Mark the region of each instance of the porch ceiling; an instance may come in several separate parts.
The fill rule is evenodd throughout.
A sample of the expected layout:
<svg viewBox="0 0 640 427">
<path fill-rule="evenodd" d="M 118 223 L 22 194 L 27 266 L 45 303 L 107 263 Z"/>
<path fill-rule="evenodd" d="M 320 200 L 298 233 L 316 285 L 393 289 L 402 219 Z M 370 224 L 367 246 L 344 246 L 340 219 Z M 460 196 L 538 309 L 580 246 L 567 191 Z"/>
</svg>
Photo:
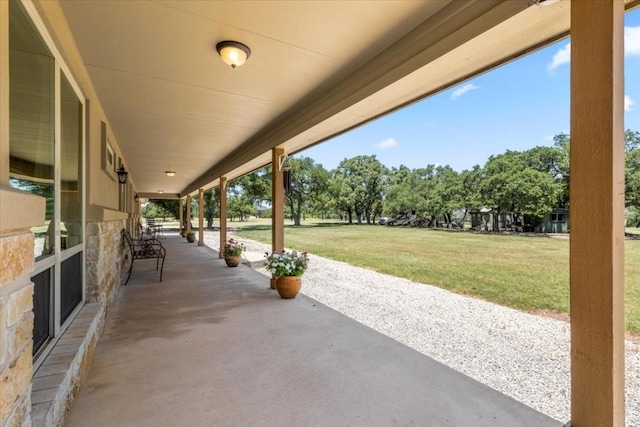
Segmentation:
<svg viewBox="0 0 640 427">
<path fill-rule="evenodd" d="M 545 7 L 531 6 L 532 0 L 424 1 L 353 1 L 319 2 L 243 1 L 124 1 L 88 2 L 61 0 L 62 7 L 139 194 L 146 196 L 155 194 L 157 190 L 184 195 L 215 185 L 221 175 L 233 178 L 269 163 L 271 147 L 282 145 L 287 153 L 296 152 L 442 89 L 566 35 L 569 28 L 569 2 L 565 0 Z M 245 65 L 233 70 L 222 62 L 215 51 L 216 42 L 233 39 L 249 46 L 253 52 Z M 165 177 L 165 170 L 177 171 L 174 178 Z"/>
</svg>

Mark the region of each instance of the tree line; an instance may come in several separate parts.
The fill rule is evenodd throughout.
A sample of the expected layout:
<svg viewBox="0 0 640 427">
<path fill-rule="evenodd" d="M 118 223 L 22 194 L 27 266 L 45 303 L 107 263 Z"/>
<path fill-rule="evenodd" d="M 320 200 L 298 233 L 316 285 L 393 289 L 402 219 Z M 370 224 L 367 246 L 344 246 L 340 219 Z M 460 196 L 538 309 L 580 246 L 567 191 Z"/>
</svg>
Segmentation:
<svg viewBox="0 0 640 427">
<path fill-rule="evenodd" d="M 290 170 L 290 182 L 285 191 L 286 213 L 298 226 L 306 216 L 322 218 L 338 218 L 353 223 L 375 223 L 381 216 L 392 216 L 403 211 L 413 211 L 423 224 L 433 227 L 466 221 L 469 212 L 489 207 L 496 215 L 507 214 L 513 222 L 521 222 L 525 215 L 539 222 L 554 208 L 569 208 L 569 161 L 570 137 L 563 132 L 553 137 L 553 146 L 542 146 L 523 151 L 508 150 L 501 154 L 491 156 L 483 166 L 477 165 L 470 169 L 458 172 L 448 166 L 430 164 L 414 169 L 403 166 L 387 168 L 373 155 L 362 155 L 344 159 L 334 170 L 327 170 L 311 158 L 299 156 L 288 158 L 284 166 Z M 271 200 L 271 165 L 229 182 L 227 214 L 231 220 L 242 220 L 255 215 L 269 217 Z M 640 226 L 640 132 L 627 130 L 625 134 L 626 177 L 625 200 L 628 225 Z M 155 200 L 144 208 L 143 216 L 162 216 L 178 218 L 179 214 L 178 201 Z M 220 198 L 218 188 L 204 192 L 205 214 L 209 228 L 216 216 Z"/>
</svg>

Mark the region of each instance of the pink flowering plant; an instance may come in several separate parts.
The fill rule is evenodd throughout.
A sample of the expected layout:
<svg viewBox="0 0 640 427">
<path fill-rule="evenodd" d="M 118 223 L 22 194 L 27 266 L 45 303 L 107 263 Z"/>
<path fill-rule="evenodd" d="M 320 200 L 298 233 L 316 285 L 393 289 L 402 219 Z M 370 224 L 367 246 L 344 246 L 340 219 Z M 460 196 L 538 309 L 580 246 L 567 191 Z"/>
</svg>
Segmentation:
<svg viewBox="0 0 640 427">
<path fill-rule="evenodd" d="M 266 254 L 266 258 L 265 265 L 267 270 L 271 273 L 273 277 L 294 276 L 299 277 L 303 275 L 308 266 L 308 256 L 306 252 L 298 252 L 294 250 L 290 252 L 283 251 L 279 254 Z"/>
<path fill-rule="evenodd" d="M 223 257 L 237 256 L 241 255 L 244 249 L 244 244 L 234 239 L 230 239 L 225 242 L 223 252 Z"/>
</svg>

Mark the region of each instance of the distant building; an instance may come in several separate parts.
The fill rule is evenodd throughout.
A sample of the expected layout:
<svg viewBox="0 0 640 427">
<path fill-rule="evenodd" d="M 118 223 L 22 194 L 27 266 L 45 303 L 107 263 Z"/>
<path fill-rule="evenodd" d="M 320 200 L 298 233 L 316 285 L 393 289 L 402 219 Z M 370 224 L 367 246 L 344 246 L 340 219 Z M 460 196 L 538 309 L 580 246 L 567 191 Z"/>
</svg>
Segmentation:
<svg viewBox="0 0 640 427">
<path fill-rule="evenodd" d="M 542 222 L 538 223 L 532 216 L 524 214 L 521 223 L 514 223 L 509 215 L 505 213 L 501 213 L 497 219 L 497 224 L 494 218 L 495 214 L 492 209 L 486 208 L 481 208 L 480 210 L 470 212 L 472 228 L 485 231 L 497 231 L 511 228 L 516 231 L 547 233 L 569 233 L 569 213 L 567 209 L 555 208 L 543 218 Z"/>
<path fill-rule="evenodd" d="M 569 233 L 569 211 L 566 209 L 557 208 L 552 210 L 549 214 L 545 216 L 542 223 L 537 225 L 535 231 L 542 233 Z"/>
<path fill-rule="evenodd" d="M 507 228 L 510 224 L 508 215 L 504 213 L 499 214 L 497 221 L 497 229 L 496 226 L 496 222 L 494 218 L 495 214 L 492 209 L 486 208 L 482 208 L 479 210 L 470 212 L 471 220 L 471 227 L 475 229 L 486 231 L 498 231 Z"/>
</svg>

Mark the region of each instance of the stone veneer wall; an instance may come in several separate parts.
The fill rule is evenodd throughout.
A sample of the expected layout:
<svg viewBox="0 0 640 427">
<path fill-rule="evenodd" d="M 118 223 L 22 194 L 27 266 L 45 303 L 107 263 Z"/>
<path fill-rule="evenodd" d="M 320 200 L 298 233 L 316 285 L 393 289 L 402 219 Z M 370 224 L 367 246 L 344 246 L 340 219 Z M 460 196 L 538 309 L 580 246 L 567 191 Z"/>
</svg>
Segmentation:
<svg viewBox="0 0 640 427">
<path fill-rule="evenodd" d="M 87 223 L 86 262 L 86 279 L 87 283 L 86 302 L 100 301 L 108 305 L 115 296 L 114 288 L 119 285 L 122 273 L 121 271 L 123 250 L 121 234 L 121 230 L 126 227 L 127 219 Z"/>
<path fill-rule="evenodd" d="M 88 370 L 96 343 L 101 331 L 111 303 L 115 298 L 120 281 L 123 249 L 121 242 L 120 230 L 126 226 L 127 220 L 120 219 L 111 221 L 89 222 L 87 226 L 86 258 L 87 288 L 86 299 L 88 303 L 58 343 L 65 347 L 76 347 L 78 351 L 72 350 L 63 370 L 55 375 L 65 378 L 57 385 L 46 385 L 53 376 L 46 369 L 57 360 L 45 361 L 34 377 L 32 356 L 33 312 L 33 284 L 31 280 L 31 272 L 34 265 L 34 237 L 28 228 L 1 232 L 0 238 L 0 427 L 20 427 L 35 425 L 58 425 L 62 423 L 66 412 Z M 48 358 L 63 356 L 58 351 L 54 350 Z M 51 365 L 60 370 L 63 365 L 59 364 Z M 33 401 L 32 388 L 38 397 Z M 52 395 L 52 400 L 44 396 Z M 73 346 L 66 344 L 73 341 Z"/>
<path fill-rule="evenodd" d="M 83 382 L 88 374 L 96 344 L 101 334 L 111 304 L 116 297 L 121 279 L 121 270 L 123 249 L 120 231 L 128 223 L 126 218 L 106 221 L 88 221 L 86 229 L 86 304 L 61 337 L 54 348 L 44 361 L 33 378 L 31 400 L 33 404 L 31 418 L 34 427 L 46 427 L 63 425 L 66 416 Z"/>
<path fill-rule="evenodd" d="M 33 300 L 33 285 L 30 278 L 30 273 L 34 263 L 34 238 L 28 228 L 0 233 L 0 402 L 0 425 L 4 427 L 31 426 L 30 412 L 31 406 L 31 381 L 33 374 L 32 352 L 33 316 L 32 308 Z"/>
</svg>

